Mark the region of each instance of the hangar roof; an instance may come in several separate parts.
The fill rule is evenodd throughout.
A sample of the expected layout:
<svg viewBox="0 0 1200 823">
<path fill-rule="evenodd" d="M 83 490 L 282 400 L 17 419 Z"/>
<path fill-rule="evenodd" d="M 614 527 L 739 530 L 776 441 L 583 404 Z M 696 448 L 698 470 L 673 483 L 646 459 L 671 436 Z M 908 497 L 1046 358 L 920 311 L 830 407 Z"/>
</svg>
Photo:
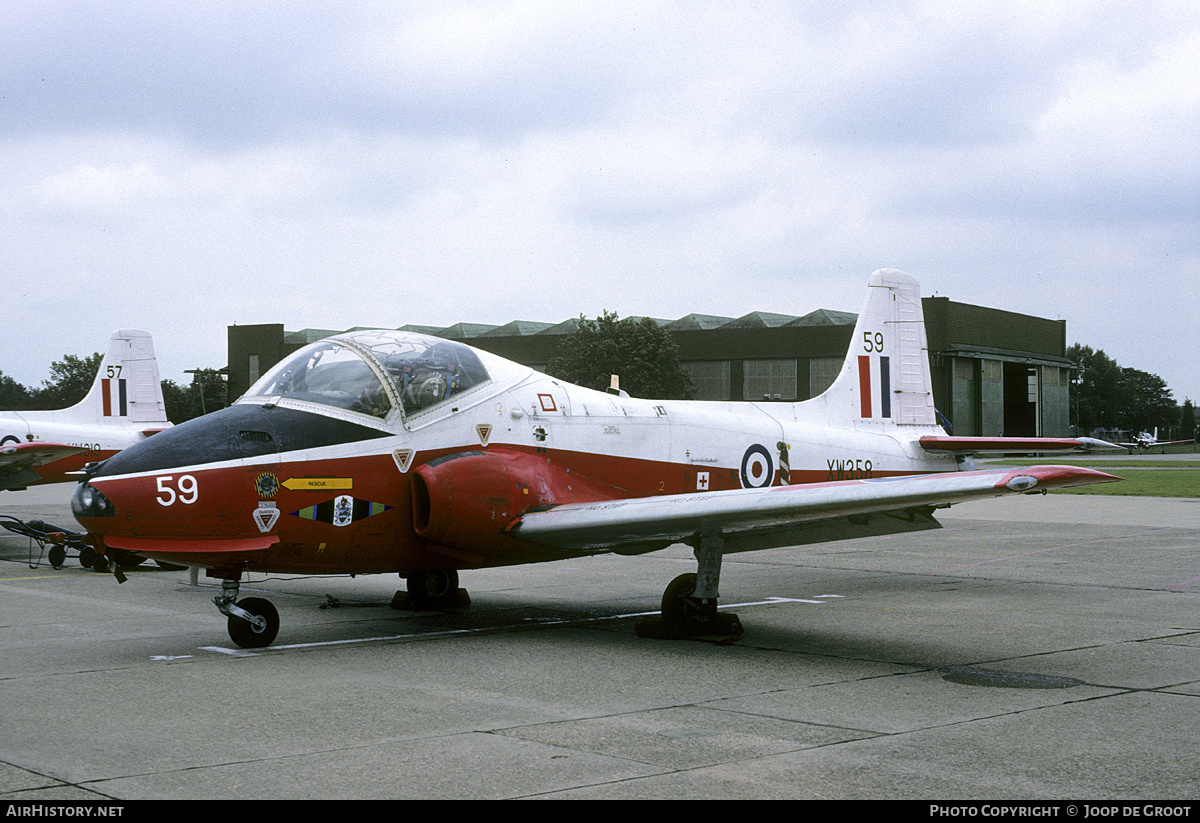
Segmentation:
<svg viewBox="0 0 1200 823">
<path fill-rule="evenodd" d="M 693 313 L 674 320 L 651 318 L 669 331 L 711 330 L 721 328 L 732 329 L 853 325 L 858 317 L 854 313 L 819 309 L 801 317 L 767 312 L 753 312 L 738 318 L 733 318 Z M 522 337 L 536 335 L 567 335 L 578 329 L 578 318 L 572 318 L 556 324 L 542 322 L 515 320 L 503 325 L 496 325 L 462 322 L 446 327 L 410 324 L 399 328 L 404 331 L 412 331 L 445 338 L 460 339 L 506 337 Z M 286 333 L 286 341 L 291 344 L 307 344 L 342 332 L 337 330 L 317 329 L 304 329 Z M 627 319 L 642 320 L 641 316 Z"/>
</svg>

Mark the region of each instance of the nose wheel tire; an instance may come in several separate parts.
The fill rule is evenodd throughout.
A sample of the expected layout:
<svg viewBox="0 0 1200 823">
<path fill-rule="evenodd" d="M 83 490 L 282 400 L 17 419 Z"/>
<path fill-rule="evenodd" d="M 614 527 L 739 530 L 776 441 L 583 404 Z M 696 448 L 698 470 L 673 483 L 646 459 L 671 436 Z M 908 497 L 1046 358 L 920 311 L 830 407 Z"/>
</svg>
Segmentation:
<svg viewBox="0 0 1200 823">
<path fill-rule="evenodd" d="M 260 619 L 262 626 L 235 616 L 229 616 L 228 621 L 228 633 L 233 642 L 243 648 L 262 648 L 268 646 L 275 638 L 278 632 L 280 623 L 277 610 L 270 601 L 260 598 L 245 598 L 237 603 L 237 606 L 253 616 Z"/>
</svg>

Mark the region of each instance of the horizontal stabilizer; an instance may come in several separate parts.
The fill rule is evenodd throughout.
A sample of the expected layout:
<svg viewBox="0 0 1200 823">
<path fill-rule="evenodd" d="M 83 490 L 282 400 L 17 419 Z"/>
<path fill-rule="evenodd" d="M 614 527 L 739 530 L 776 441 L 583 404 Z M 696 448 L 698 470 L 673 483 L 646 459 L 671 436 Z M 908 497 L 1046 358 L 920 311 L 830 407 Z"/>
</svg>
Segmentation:
<svg viewBox="0 0 1200 823">
<path fill-rule="evenodd" d="M 924 436 L 919 439 L 921 447 L 927 451 L 942 451 L 960 454 L 1033 454 L 1055 451 L 1078 451 L 1083 452 L 1117 450 L 1124 451 L 1118 445 L 1094 438 L 980 437 Z"/>
</svg>

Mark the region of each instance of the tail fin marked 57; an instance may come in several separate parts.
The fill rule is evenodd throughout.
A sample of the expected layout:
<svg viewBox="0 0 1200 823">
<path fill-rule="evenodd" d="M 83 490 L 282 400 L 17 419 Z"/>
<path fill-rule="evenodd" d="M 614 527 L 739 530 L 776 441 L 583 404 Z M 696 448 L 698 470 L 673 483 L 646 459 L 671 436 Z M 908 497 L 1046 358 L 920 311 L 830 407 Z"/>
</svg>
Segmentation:
<svg viewBox="0 0 1200 823">
<path fill-rule="evenodd" d="M 81 402 L 60 412 L 61 417 L 105 423 L 137 423 L 160 428 L 168 425 L 157 365 L 151 336 L 143 331 L 123 329 L 114 333 L 91 390 Z"/>
</svg>

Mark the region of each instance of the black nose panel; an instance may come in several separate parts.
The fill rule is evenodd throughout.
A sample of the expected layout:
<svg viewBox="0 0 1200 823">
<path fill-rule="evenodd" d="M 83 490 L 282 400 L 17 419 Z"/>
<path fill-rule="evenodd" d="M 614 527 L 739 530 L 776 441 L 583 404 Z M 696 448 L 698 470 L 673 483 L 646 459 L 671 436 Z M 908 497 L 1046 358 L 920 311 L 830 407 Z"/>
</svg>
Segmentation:
<svg viewBox="0 0 1200 823">
<path fill-rule="evenodd" d="M 285 408 L 245 404 L 230 407 L 170 428 L 132 446 L 105 461 L 93 476 L 100 477 L 172 469 L 184 466 L 257 457 L 265 455 L 386 437 L 388 432 L 317 414 Z"/>
</svg>

